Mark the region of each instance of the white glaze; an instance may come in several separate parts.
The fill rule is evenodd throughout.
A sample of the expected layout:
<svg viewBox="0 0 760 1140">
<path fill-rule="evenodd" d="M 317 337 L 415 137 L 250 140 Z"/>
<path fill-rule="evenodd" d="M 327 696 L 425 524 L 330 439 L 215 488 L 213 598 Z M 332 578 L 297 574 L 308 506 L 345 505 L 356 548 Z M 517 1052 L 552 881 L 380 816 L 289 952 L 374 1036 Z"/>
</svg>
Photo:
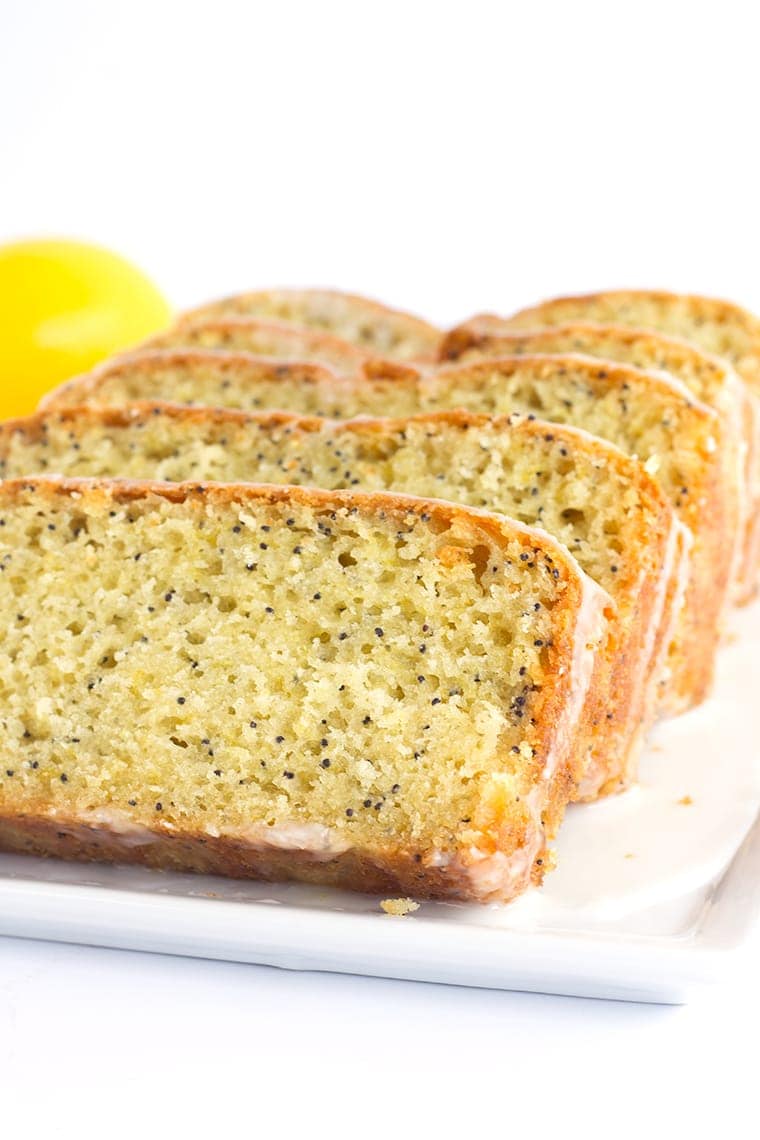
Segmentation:
<svg viewBox="0 0 760 1140">
<path fill-rule="evenodd" d="M 750 435 L 754 435 L 754 413 L 749 392 L 734 370 L 726 367 L 725 376 L 726 391 L 730 394 L 725 412 L 730 434 L 736 439 L 735 456 L 736 468 L 734 472 L 728 471 L 729 477 L 737 491 L 738 503 L 734 553 L 731 570 L 732 594 L 741 598 L 746 587 L 744 579 L 747 530 L 750 518 L 754 493 L 752 485 L 753 478 L 751 449 L 751 441 L 747 434 L 746 416 L 750 421 Z M 754 566 L 749 566 L 750 573 L 754 573 Z"/>
<path fill-rule="evenodd" d="M 693 534 L 687 526 L 674 517 L 663 561 L 662 571 L 657 583 L 651 621 L 647 631 L 644 646 L 644 658 L 648 664 L 644 676 L 648 690 L 646 704 L 651 708 L 655 703 L 658 683 L 666 666 L 669 650 L 681 617 L 691 573 L 691 553 L 693 545 Z M 659 659 L 654 654 L 656 635 L 661 632 L 663 636 Z M 672 586 L 674 591 L 670 613 L 665 612 L 667 597 Z"/>
<path fill-rule="evenodd" d="M 460 859 L 454 860 L 454 865 L 463 867 L 475 897 L 482 902 L 503 900 L 520 894 L 530 883 L 533 865 L 543 846 L 543 831 L 540 821 L 528 834 L 528 840 L 524 845 L 509 855 L 499 851 L 487 854 L 473 847 Z"/>
<path fill-rule="evenodd" d="M 588 578 L 584 578 L 582 585 L 582 599 L 575 626 L 573 644 L 573 655 L 567 670 L 568 683 L 565 700 L 557 718 L 552 745 L 548 751 L 542 775 L 547 784 L 567 757 L 570 750 L 577 746 L 576 731 L 593 675 L 598 648 L 607 628 L 606 608 L 614 610 L 614 603 L 607 593 Z"/>
<path fill-rule="evenodd" d="M 654 588 L 652 610 L 642 646 L 642 667 L 632 679 L 631 703 L 643 709 L 643 727 L 649 728 L 658 696 L 658 686 L 667 667 L 668 652 L 679 623 L 691 571 L 691 549 L 694 541 L 691 531 L 673 515 L 672 522 L 663 557 L 662 569 Z M 594 797 L 610 775 L 601 760 L 590 765 L 579 787 L 579 795 L 584 798 Z M 631 740 L 628 752 L 628 762 L 633 768 L 641 748 L 641 735 Z M 665 612 L 668 592 L 673 587 L 673 599 L 669 614 Z M 655 641 L 658 633 L 663 633 L 659 654 L 655 655 Z"/>
<path fill-rule="evenodd" d="M 352 843 L 335 830 L 320 824 L 295 821 L 286 821 L 272 826 L 257 824 L 231 832 L 225 832 L 225 837 L 244 841 L 262 850 L 269 848 L 285 851 L 299 851 L 307 854 L 316 862 L 327 861 L 351 849 Z"/>
<path fill-rule="evenodd" d="M 155 842 L 161 838 L 159 834 L 132 820 L 126 812 L 112 807 L 100 807 L 82 815 L 83 822 L 93 827 L 101 826 L 108 829 L 122 846 L 127 847 L 143 846 Z M 69 832 L 77 830 L 70 826 L 66 826 Z M 82 838 L 90 838 L 84 830 Z"/>
<path fill-rule="evenodd" d="M 746 557 L 742 569 L 742 578 L 737 592 L 740 599 L 745 599 L 752 595 L 754 585 L 753 576 L 759 536 L 756 515 L 760 508 L 760 403 L 756 395 L 745 387 L 744 392 L 744 408 L 748 423 L 749 433 L 745 474 L 748 487 L 747 517 L 748 531 L 745 543 Z"/>
<path fill-rule="evenodd" d="M 525 842 L 513 852 L 483 852 L 474 846 L 448 860 L 453 868 L 465 874 L 476 897 L 481 901 L 507 901 L 524 891 L 530 884 L 532 868 L 544 845 L 545 833 L 541 818 L 547 803 L 547 794 L 556 771 L 566 760 L 570 751 L 577 746 L 577 728 L 593 675 L 598 645 L 607 627 L 606 608 L 615 606 L 608 594 L 585 575 L 581 581 L 581 600 L 573 633 L 573 655 L 569 665 L 559 672 L 567 679 L 565 699 L 554 726 L 554 733 L 541 776 L 541 784 L 533 788 L 524 801 L 529 811 Z M 442 853 L 435 852 L 426 861 L 432 866 L 446 865 L 441 859 Z M 495 783 L 501 782 L 498 774 L 493 777 Z M 488 799 L 487 786 L 483 798 Z"/>
</svg>

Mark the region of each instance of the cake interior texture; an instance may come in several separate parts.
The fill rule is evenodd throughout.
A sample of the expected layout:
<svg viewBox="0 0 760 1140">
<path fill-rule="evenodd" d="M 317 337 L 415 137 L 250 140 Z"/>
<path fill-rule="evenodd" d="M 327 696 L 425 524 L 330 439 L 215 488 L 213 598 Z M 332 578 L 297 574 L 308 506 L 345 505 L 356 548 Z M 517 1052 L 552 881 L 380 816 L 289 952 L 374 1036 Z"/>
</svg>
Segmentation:
<svg viewBox="0 0 760 1140">
<path fill-rule="evenodd" d="M 0 847 L 87 857 L 115 857 L 258 877 L 288 876 L 377 890 L 397 889 L 440 897 L 508 898 L 542 875 L 546 834 L 555 831 L 577 764 L 591 656 L 601 637 L 603 594 L 584 579 L 558 545 L 493 517 L 412 499 L 268 488 L 98 484 L 85 481 L 27 480 L 0 484 L 0 602 L 7 631 L 0 669 L 3 766 L 0 772 Z"/>
<path fill-rule="evenodd" d="M 328 421 L 291 416 L 144 404 L 121 409 L 88 408 L 54 411 L 4 426 L 0 432 L 0 475 L 10 477 L 39 472 L 78 476 L 144 479 L 246 481 L 385 490 L 441 498 L 506 514 L 527 525 L 541 526 L 569 549 L 586 572 L 612 596 L 617 606 L 616 634 L 610 638 L 607 708 L 599 726 L 592 766 L 582 782 L 581 795 L 617 790 L 633 776 L 636 746 L 654 711 L 657 681 L 663 666 L 661 624 L 672 616 L 665 611 L 670 575 L 676 573 L 677 522 L 663 494 L 640 467 L 615 449 L 572 428 L 514 417 L 491 417 L 462 413 L 439 413 L 397 420 Z"/>
</svg>

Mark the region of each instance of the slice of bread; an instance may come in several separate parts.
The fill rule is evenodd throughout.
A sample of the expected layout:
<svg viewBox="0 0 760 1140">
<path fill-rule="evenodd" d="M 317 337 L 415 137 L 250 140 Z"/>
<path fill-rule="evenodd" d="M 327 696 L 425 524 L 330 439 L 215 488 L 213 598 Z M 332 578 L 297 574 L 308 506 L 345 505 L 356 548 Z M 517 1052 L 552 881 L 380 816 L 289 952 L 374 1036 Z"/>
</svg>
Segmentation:
<svg viewBox="0 0 760 1140">
<path fill-rule="evenodd" d="M 331 421 L 276 413 L 259 414 L 162 404 L 135 404 L 127 407 L 63 409 L 0 425 L 0 478 L 54 472 L 59 475 L 134 479 L 246 481 L 387 490 L 440 498 L 509 515 L 527 525 L 540 526 L 564 543 L 582 567 L 614 600 L 617 612 L 600 663 L 598 684 L 605 711 L 597 727 L 591 763 L 578 794 L 579 799 L 622 788 L 633 779 L 639 744 L 651 720 L 672 624 L 672 607 L 666 604 L 684 544 L 682 529 L 661 490 L 638 463 L 607 443 L 576 429 L 513 417 L 490 417 L 462 412 L 436 413 L 401 419 Z"/>
<path fill-rule="evenodd" d="M 408 360 L 434 358 L 440 337 L 440 331 L 422 319 L 361 296 L 326 289 L 274 289 L 237 294 L 202 306 L 182 315 L 180 321 L 211 317 L 238 316 L 283 320 L 326 330 L 372 353 L 393 359 Z"/>
<path fill-rule="evenodd" d="M 239 408 L 250 411 L 286 407 L 302 398 L 304 410 L 313 415 L 340 416 L 344 388 L 352 390 L 327 366 L 307 362 L 275 360 L 241 352 L 187 348 L 183 349 L 144 350 L 107 361 L 90 373 L 78 376 L 50 391 L 40 402 L 40 409 L 68 407 L 90 403 L 114 406 L 141 400 L 169 400 L 177 403 Z"/>
<path fill-rule="evenodd" d="M 145 342 L 142 348 L 181 348 L 196 347 L 212 349 L 239 350 L 259 356 L 302 362 L 312 362 L 326 365 L 341 373 L 359 373 L 372 354 L 347 341 L 318 329 L 293 324 L 288 322 L 230 315 L 226 316 L 212 316 L 182 322 Z"/>
<path fill-rule="evenodd" d="M 288 392 L 302 393 L 309 414 L 341 417 L 341 402 L 354 388 L 355 374 L 345 386 L 337 371 L 323 364 L 279 359 L 240 351 L 187 348 L 143 350 L 111 359 L 88 374 L 75 377 L 47 393 L 39 403 L 41 409 L 91 403 L 114 404 L 145 399 L 162 399 L 180 403 L 238 407 L 253 411 L 263 408 L 277 408 Z M 403 380 L 414 384 L 420 372 L 415 367 L 373 357 L 363 363 L 359 375 L 373 381 Z"/>
<path fill-rule="evenodd" d="M 760 318 L 732 302 L 696 295 L 678 294 L 662 291 L 618 290 L 585 295 L 561 297 L 521 311 L 508 319 L 512 328 L 524 328 L 562 323 L 577 319 L 654 329 L 673 336 L 678 336 L 729 362 L 750 389 L 752 435 L 756 443 L 751 460 L 751 515 L 757 522 L 748 535 L 745 562 L 748 568 L 747 580 L 740 596 L 744 601 L 755 594 L 757 586 L 755 568 L 760 555 L 760 447 L 757 443 L 760 438 Z"/>
<path fill-rule="evenodd" d="M 505 355 L 576 353 L 664 372 L 682 382 L 699 400 L 718 411 L 724 420 L 723 449 L 728 486 L 735 488 L 730 524 L 737 537 L 734 595 L 737 602 L 744 602 L 755 593 L 760 559 L 760 418 L 757 414 L 758 403 L 728 363 L 681 339 L 634 327 L 578 321 L 526 330 L 513 329 L 510 320 L 482 313 L 450 331 L 440 345 L 441 360 L 464 362 Z"/>
<path fill-rule="evenodd" d="M 274 363 L 267 366 L 239 355 L 221 360 L 222 353 L 142 353 L 102 367 L 93 375 L 77 379 L 47 397 L 46 408 L 90 402 L 119 405 L 136 399 L 173 399 L 201 404 L 222 401 L 226 406 L 255 410 L 267 408 L 349 417 L 365 414 L 397 416 L 459 408 L 489 414 L 519 412 L 585 429 L 643 461 L 694 538 L 685 609 L 678 638 L 671 649 L 670 668 L 674 679 L 667 692 L 668 712 L 702 701 L 710 689 L 719 629 L 729 587 L 735 541 L 729 525 L 729 500 L 735 491 L 727 487 L 722 452 L 723 421 L 715 411 L 697 401 L 681 383 L 624 365 L 606 365 L 582 356 L 515 357 L 422 373 L 408 370 L 402 377 L 331 377 L 325 370 L 312 374 L 306 385 Z"/>
<path fill-rule="evenodd" d="M 760 319 L 748 311 L 730 302 L 696 295 L 676 294 L 663 291 L 620 290 L 556 298 L 516 313 L 508 320 L 513 328 L 530 328 L 546 325 L 553 325 L 576 319 L 654 329 L 692 342 L 708 352 L 727 359 L 756 394 L 760 396 Z"/>
<path fill-rule="evenodd" d="M 590 732 L 587 709 L 595 702 L 590 680 L 610 601 L 554 539 L 493 515 L 420 498 L 255 486 L 135 483 L 42 478 L 0 484 L 0 607 L 5 631 L 1 670 L 0 849 L 270 879 L 288 878 L 395 895 L 506 901 L 541 879 L 548 862 L 546 840 L 556 830 Z"/>
</svg>

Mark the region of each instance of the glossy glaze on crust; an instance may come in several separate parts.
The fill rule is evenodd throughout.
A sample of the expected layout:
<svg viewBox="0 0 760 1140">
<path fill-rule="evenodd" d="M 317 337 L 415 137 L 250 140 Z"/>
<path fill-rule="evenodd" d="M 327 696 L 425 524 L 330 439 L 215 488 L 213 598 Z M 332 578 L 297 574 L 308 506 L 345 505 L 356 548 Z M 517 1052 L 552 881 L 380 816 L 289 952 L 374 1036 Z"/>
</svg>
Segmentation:
<svg viewBox="0 0 760 1140">
<path fill-rule="evenodd" d="M 609 599 L 581 573 L 561 547 L 543 535 L 494 516 L 442 503 L 388 494 L 367 494 L 235 485 L 123 483 L 35 478 L 4 483 L 0 491 L 6 516 L 18 502 L 36 511 L 75 506 L 77 513 L 107 519 L 112 509 L 138 503 L 143 511 L 158 510 L 158 503 L 188 505 L 178 516 L 206 518 L 205 511 L 254 511 L 258 504 L 288 513 L 298 506 L 324 515 L 357 512 L 406 525 L 413 518 L 437 535 L 456 534 L 459 540 L 491 549 L 494 559 L 512 543 L 551 559 L 558 583 L 556 625 L 546 661 L 555 681 L 535 696 L 534 763 L 532 802 L 511 817 L 498 773 L 485 785 L 475 817 L 462 832 L 462 839 L 445 850 L 412 850 L 403 835 L 389 835 L 385 842 L 347 848 L 323 829 L 283 828 L 267 843 L 248 827 L 225 834 L 220 825 L 208 830 L 185 827 L 165 818 L 148 826 L 138 812 L 114 813 L 112 804 L 102 803 L 82 817 L 67 809 L 68 787 L 59 785 L 55 810 L 49 802 L 24 802 L 23 810 L 14 810 L 13 795 L 6 792 L 0 812 L 0 844 L 4 849 L 87 859 L 121 859 L 145 864 L 263 878 L 288 877 L 386 893 L 404 891 L 423 896 L 507 900 L 541 877 L 546 867 L 545 839 L 554 834 L 571 789 L 583 741 L 590 733 L 587 710 L 590 669 L 602 632 Z M 97 584 L 98 564 L 93 563 L 93 584 Z"/>
</svg>

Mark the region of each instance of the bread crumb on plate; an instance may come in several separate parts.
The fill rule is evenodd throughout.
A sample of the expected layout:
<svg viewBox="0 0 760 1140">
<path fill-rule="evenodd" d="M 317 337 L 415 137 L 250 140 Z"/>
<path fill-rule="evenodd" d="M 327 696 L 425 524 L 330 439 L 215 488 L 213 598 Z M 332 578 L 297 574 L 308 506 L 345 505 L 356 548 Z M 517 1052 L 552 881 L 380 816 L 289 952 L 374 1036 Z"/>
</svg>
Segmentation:
<svg viewBox="0 0 760 1140">
<path fill-rule="evenodd" d="M 383 911 L 387 914 L 398 917 L 403 917 L 419 909 L 420 904 L 410 898 L 390 898 L 381 901 L 380 905 Z"/>
</svg>

